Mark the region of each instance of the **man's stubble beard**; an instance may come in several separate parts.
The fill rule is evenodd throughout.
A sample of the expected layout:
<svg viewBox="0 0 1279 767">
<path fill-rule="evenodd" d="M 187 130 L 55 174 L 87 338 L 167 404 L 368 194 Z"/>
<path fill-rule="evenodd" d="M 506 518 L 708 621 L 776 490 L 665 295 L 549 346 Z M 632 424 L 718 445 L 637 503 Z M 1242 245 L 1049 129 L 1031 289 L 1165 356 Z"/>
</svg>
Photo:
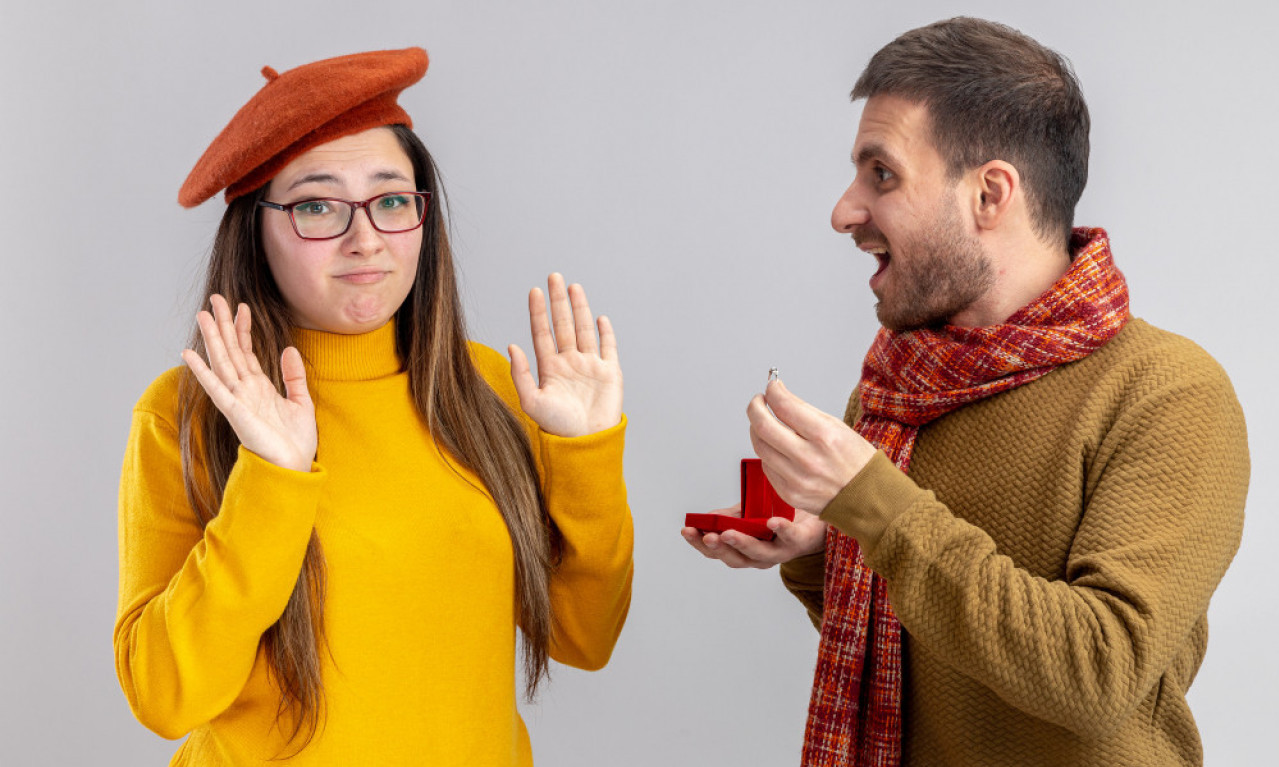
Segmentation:
<svg viewBox="0 0 1279 767">
<path fill-rule="evenodd" d="M 958 313 L 969 307 L 989 291 L 995 280 L 994 270 L 976 238 L 964 232 L 955 205 L 943 205 L 941 214 L 918 237 L 895 244 L 892 253 L 903 252 L 907 257 L 901 261 L 893 254 L 888 267 L 893 273 L 875 308 L 880 323 L 887 329 L 900 332 L 944 326 Z"/>
</svg>

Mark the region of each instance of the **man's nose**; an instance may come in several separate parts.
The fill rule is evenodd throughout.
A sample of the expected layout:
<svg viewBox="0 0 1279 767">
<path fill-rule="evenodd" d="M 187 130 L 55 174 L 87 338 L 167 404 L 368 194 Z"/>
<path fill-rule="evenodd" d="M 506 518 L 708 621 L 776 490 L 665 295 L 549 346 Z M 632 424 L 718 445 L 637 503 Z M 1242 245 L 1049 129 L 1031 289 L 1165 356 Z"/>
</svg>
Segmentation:
<svg viewBox="0 0 1279 767">
<path fill-rule="evenodd" d="M 850 185 L 837 202 L 832 212 L 831 219 L 832 228 L 836 231 L 842 233 L 850 233 L 856 228 L 864 225 L 870 221 L 869 212 L 859 194 L 856 182 Z"/>
</svg>

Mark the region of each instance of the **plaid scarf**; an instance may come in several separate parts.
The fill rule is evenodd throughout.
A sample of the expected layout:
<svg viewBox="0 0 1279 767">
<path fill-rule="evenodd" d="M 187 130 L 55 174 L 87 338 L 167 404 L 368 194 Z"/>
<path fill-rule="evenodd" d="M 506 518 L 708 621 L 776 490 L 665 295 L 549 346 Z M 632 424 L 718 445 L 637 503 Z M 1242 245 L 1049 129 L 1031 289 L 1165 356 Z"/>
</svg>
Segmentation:
<svg viewBox="0 0 1279 767">
<path fill-rule="evenodd" d="M 973 328 L 953 327 L 897 333 L 881 328 L 865 359 L 860 387 L 861 412 L 853 428 L 906 472 L 919 427 L 967 404 L 1011 389 L 1046 375 L 1059 365 L 1081 359 L 1108 342 L 1123 326 L 1129 317 L 1127 284 L 1114 264 L 1104 229 L 1075 229 L 1070 247 L 1077 253 L 1068 271 L 1044 294 L 999 325 Z M 866 566 L 856 540 L 830 527 L 827 537 L 823 625 L 802 758 L 803 767 L 892 767 L 900 763 L 902 731 L 901 627 L 892 610 L 885 581 Z"/>
</svg>

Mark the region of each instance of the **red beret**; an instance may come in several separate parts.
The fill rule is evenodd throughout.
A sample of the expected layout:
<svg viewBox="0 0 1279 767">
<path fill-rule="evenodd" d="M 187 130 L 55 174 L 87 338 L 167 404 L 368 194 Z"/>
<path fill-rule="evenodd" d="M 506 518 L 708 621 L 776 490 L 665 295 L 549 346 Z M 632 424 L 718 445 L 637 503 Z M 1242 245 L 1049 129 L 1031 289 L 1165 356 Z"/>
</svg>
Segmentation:
<svg viewBox="0 0 1279 767">
<path fill-rule="evenodd" d="M 227 202 L 254 190 L 271 179 L 294 158 L 318 145 L 372 128 L 392 124 L 412 125 L 410 117 L 395 101 L 402 90 L 421 79 L 429 66 L 425 50 L 416 47 L 399 50 L 367 52 L 318 61 L 278 74 L 268 66 L 261 70 L 268 82 L 241 108 L 203 154 L 179 191 L 178 202 L 185 207 L 195 207 L 224 189 Z"/>
</svg>

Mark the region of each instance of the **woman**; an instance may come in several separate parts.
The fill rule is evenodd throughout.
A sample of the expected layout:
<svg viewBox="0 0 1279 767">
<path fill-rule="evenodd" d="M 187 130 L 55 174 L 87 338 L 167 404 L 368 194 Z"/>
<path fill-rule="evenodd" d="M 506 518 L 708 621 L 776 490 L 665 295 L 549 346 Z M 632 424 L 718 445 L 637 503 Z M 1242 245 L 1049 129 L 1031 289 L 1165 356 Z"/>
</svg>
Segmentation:
<svg viewBox="0 0 1279 767">
<path fill-rule="evenodd" d="M 466 341 L 433 162 L 395 98 L 427 70 L 425 51 L 412 49 L 345 56 L 275 73 L 206 151 L 179 194 L 183 205 L 196 205 L 225 188 L 228 206 L 213 247 L 198 328 L 183 361 L 152 384 L 135 409 L 120 489 L 121 586 L 114 642 L 119 679 L 138 720 L 167 738 L 190 734 L 172 764 L 531 764 L 528 736 L 514 704 L 516 626 L 523 632 L 524 692 L 533 696 L 551 658 L 586 669 L 606 664 L 630 603 L 632 529 L 621 473 L 624 420 L 614 335 L 605 317 L 594 323 L 583 290 L 550 276 L 550 319 L 540 290 L 529 293 L 537 382 L 521 349 L 510 346 L 510 364 L 492 350 Z"/>
</svg>

